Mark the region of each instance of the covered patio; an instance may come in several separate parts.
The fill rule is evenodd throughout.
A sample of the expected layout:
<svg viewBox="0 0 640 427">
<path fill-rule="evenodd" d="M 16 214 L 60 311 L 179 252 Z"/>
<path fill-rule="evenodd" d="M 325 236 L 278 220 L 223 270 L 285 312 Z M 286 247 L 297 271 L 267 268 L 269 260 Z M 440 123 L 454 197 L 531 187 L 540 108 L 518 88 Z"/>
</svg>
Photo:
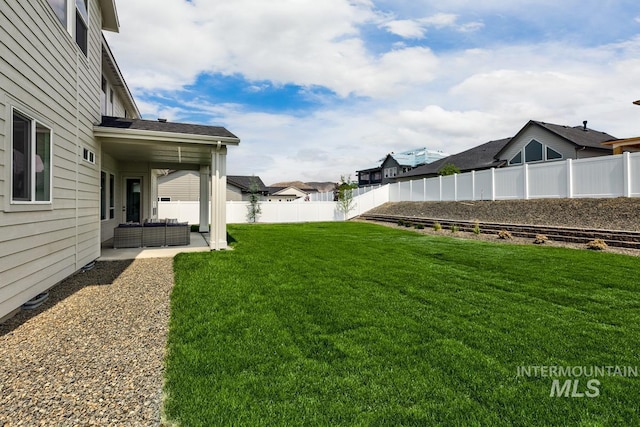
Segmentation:
<svg viewBox="0 0 640 427">
<path fill-rule="evenodd" d="M 239 145 L 240 139 L 223 127 L 168 122 L 164 120 L 155 121 L 104 116 L 100 125 L 94 126 L 94 135 L 101 143 L 102 196 L 101 217 L 101 243 L 113 238 L 113 231 L 120 223 L 141 224 L 145 221 L 158 220 L 157 201 L 157 178 L 159 170 L 197 170 L 200 174 L 199 232 L 209 236 L 209 240 L 194 238 L 198 244 L 205 240 L 208 250 L 221 250 L 227 248 L 226 227 L 226 165 L 227 145 Z"/>
</svg>

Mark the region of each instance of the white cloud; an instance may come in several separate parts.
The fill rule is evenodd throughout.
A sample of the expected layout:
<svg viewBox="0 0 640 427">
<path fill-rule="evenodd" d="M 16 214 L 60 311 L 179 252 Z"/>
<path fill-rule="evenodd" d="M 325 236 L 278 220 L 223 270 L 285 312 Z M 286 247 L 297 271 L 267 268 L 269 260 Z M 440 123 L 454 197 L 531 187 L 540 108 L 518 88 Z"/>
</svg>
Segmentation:
<svg viewBox="0 0 640 427">
<path fill-rule="evenodd" d="M 429 28 L 437 28 L 435 29 L 449 28 L 461 32 L 471 32 L 476 31 L 484 27 L 483 22 L 470 22 L 462 24 L 458 24 L 458 15 L 447 13 L 439 13 L 431 16 L 418 19 L 403 19 L 399 20 L 395 19 L 386 21 L 382 25 L 385 29 L 391 33 L 407 39 L 423 39 Z"/>
<path fill-rule="evenodd" d="M 130 0 L 118 3 L 122 33 L 107 36 L 128 82 L 136 94 L 170 93 L 178 107 L 168 107 L 137 97 L 142 114 L 179 121 L 194 115 L 210 118 L 210 123 L 225 126 L 241 138 L 241 146 L 230 148 L 227 171 L 231 174 L 258 174 L 267 184 L 285 180 L 335 180 L 358 169 L 368 168 L 385 153 L 423 146 L 454 153 L 487 141 L 514 135 L 529 119 L 576 126 L 588 119 L 591 127 L 622 137 L 640 135 L 640 108 L 630 103 L 640 97 L 636 82 L 640 69 L 640 37 L 587 48 L 563 41 L 541 42 L 534 40 L 513 45 L 501 40 L 477 49 L 436 51 L 424 46 L 399 46 L 374 53 L 360 30 L 364 24 L 381 28 L 407 39 L 419 40 L 439 28 L 461 32 L 482 30 L 483 11 L 514 11 L 517 2 L 490 0 L 474 7 L 475 14 L 464 14 L 470 2 L 461 0 L 447 2 L 448 13 L 435 13 L 422 18 L 398 19 L 396 13 L 382 13 L 371 0 L 286 1 L 240 0 L 228 2 L 164 0 L 161 8 L 152 0 Z M 242 105 L 214 104 L 203 95 L 183 89 L 203 73 L 237 74 L 257 83 L 246 89 L 258 91 L 290 82 L 305 87 L 325 87 L 345 98 L 344 103 L 333 102 L 305 116 L 257 112 Z M 417 0 L 407 3 L 421 12 L 402 16 L 424 16 L 434 2 Z M 549 0 L 545 6 L 557 8 L 557 0 Z M 349 94 L 366 97 L 354 101 Z"/>
</svg>

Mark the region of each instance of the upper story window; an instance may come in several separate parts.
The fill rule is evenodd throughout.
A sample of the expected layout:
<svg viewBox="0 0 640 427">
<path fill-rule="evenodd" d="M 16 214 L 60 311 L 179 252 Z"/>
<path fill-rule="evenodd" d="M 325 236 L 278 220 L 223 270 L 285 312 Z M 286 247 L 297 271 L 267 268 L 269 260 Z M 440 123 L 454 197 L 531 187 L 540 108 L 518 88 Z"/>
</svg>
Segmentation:
<svg viewBox="0 0 640 427">
<path fill-rule="evenodd" d="M 88 15 L 87 0 L 75 0 L 76 8 L 76 13 L 75 38 L 78 45 L 84 54 L 87 55 L 88 41 Z"/>
<path fill-rule="evenodd" d="M 67 0 L 48 0 L 48 2 L 53 9 L 56 15 L 62 24 L 66 29 L 67 25 Z"/>
<path fill-rule="evenodd" d="M 51 129 L 16 109 L 12 110 L 12 168 L 11 198 L 12 202 L 24 203 L 33 202 L 51 202 L 51 185 L 52 181 L 51 160 L 51 152 L 52 148 L 51 139 Z"/>
<path fill-rule="evenodd" d="M 563 158 L 562 154 L 548 146 L 546 146 L 535 140 L 531 140 L 527 145 L 509 160 L 509 165 L 517 165 L 525 163 L 541 162 L 544 161 L 559 160 Z"/>
<path fill-rule="evenodd" d="M 390 168 L 385 168 L 384 170 L 384 174 L 385 178 L 389 178 L 394 177 L 397 175 L 397 167 L 392 167 Z"/>
<path fill-rule="evenodd" d="M 88 48 L 88 35 L 89 21 L 87 0 L 75 0 L 75 4 L 67 0 L 47 0 L 61 23 L 74 38 L 82 52 L 87 56 Z"/>
</svg>

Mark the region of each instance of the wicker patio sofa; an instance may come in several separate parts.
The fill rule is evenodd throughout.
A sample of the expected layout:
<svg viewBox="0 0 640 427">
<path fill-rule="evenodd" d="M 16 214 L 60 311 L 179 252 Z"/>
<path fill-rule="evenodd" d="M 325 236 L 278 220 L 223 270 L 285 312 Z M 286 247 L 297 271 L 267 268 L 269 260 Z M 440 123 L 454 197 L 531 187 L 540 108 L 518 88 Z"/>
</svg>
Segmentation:
<svg viewBox="0 0 640 427">
<path fill-rule="evenodd" d="M 144 224 L 136 223 L 131 223 L 121 224 L 114 229 L 114 237 L 113 244 L 114 248 L 130 248 L 151 247 L 174 246 L 184 246 L 190 244 L 190 226 L 186 223 L 180 223 L 175 220 L 157 220 L 147 220 Z"/>
</svg>

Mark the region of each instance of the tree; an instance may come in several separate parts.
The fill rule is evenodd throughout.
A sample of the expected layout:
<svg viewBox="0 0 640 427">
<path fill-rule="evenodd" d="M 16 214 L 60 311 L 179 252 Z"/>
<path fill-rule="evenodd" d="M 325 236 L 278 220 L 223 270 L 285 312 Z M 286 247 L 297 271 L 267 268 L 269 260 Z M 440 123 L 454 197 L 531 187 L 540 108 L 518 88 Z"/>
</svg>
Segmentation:
<svg viewBox="0 0 640 427">
<path fill-rule="evenodd" d="M 355 208 L 353 192 L 354 189 L 357 188 L 357 184 L 351 180 L 351 176 L 346 177 L 343 175 L 340 179 L 340 183 L 338 183 L 337 192 L 337 206 L 339 211 L 343 213 L 345 220 L 348 213 Z"/>
<path fill-rule="evenodd" d="M 438 175 L 445 176 L 451 175 L 458 174 L 462 171 L 453 164 L 451 163 L 447 163 L 438 171 Z"/>
<path fill-rule="evenodd" d="M 260 198 L 261 193 L 259 185 L 255 177 L 250 178 L 249 193 L 249 204 L 247 207 L 248 211 L 247 214 L 247 218 L 248 222 L 253 223 L 257 221 L 258 217 L 261 213 Z"/>
</svg>

